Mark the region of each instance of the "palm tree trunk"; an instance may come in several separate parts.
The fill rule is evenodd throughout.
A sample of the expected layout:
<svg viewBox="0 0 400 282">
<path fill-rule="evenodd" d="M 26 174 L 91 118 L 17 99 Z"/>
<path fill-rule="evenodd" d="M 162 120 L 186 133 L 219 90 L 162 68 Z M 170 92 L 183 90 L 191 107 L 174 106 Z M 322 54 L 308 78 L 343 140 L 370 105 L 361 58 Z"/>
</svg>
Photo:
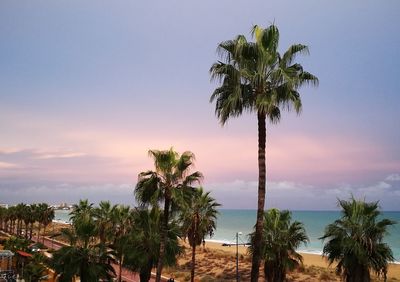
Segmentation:
<svg viewBox="0 0 400 282">
<path fill-rule="evenodd" d="M 119 277 L 118 281 L 121 282 L 122 282 L 122 267 L 124 256 L 125 255 L 122 255 L 119 261 Z"/>
<path fill-rule="evenodd" d="M 150 280 L 151 276 L 151 271 L 153 263 L 153 261 L 149 261 L 148 264 L 140 269 L 139 278 L 140 276 L 140 282 L 148 282 Z"/>
<path fill-rule="evenodd" d="M 160 243 L 159 256 L 157 265 L 156 278 L 156 282 L 161 282 L 161 274 L 163 266 L 163 259 L 164 261 L 166 243 L 168 226 L 169 209 L 170 205 L 170 191 L 166 191 L 164 205 L 163 219 L 163 223 L 160 229 Z"/>
<path fill-rule="evenodd" d="M 33 228 L 33 224 L 35 223 L 31 222 L 30 224 L 29 239 L 32 240 Z"/>
<path fill-rule="evenodd" d="M 259 173 L 258 196 L 257 219 L 256 224 L 255 237 L 253 249 L 252 265 L 251 270 L 251 282 L 257 282 L 259 275 L 259 269 L 261 257 L 262 237 L 264 218 L 265 197 L 266 191 L 266 125 L 266 116 L 263 112 L 258 112 L 258 163 Z"/>
<path fill-rule="evenodd" d="M 28 239 L 29 226 L 29 222 L 27 223 L 25 223 L 25 239 Z"/>
<path fill-rule="evenodd" d="M 44 244 L 45 239 L 46 225 L 44 225 L 44 229 L 42 239 L 42 243 Z"/>
<path fill-rule="evenodd" d="M 191 282 L 194 282 L 195 270 L 195 262 L 196 246 L 196 242 L 193 241 L 192 252 L 192 257 L 191 274 Z"/>
<path fill-rule="evenodd" d="M 38 226 L 38 231 L 37 238 L 37 242 L 39 242 L 39 235 L 40 237 L 39 233 L 40 235 L 41 224 L 39 221 Z"/>
</svg>

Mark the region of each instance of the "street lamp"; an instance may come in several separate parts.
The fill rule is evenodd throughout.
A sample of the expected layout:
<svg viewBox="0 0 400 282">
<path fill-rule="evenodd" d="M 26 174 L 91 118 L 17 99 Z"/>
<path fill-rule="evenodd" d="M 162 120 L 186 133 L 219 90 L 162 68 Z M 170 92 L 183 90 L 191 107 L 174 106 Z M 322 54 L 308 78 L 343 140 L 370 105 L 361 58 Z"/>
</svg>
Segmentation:
<svg viewBox="0 0 400 282">
<path fill-rule="evenodd" d="M 242 232 L 237 232 L 236 235 L 236 281 L 238 282 L 239 280 L 239 264 L 238 247 L 238 243 L 239 235 L 242 235 Z"/>
</svg>

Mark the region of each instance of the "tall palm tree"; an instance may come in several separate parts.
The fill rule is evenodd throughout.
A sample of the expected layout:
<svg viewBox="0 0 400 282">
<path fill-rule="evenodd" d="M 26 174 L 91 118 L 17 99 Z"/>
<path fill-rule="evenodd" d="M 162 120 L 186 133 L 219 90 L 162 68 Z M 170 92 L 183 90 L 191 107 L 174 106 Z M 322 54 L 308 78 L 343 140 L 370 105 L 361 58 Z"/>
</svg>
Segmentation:
<svg viewBox="0 0 400 282">
<path fill-rule="evenodd" d="M 11 206 L 8 210 L 8 217 L 10 222 L 9 227 L 9 233 L 14 234 L 15 234 L 15 222 L 17 219 L 17 211 L 16 206 Z"/>
<path fill-rule="evenodd" d="M 216 102 L 216 114 L 223 126 L 230 117 L 238 117 L 244 112 L 256 112 L 258 121 L 258 168 L 259 172 L 258 191 L 257 216 L 254 246 L 255 247 L 252 260 L 251 278 L 252 282 L 258 281 L 259 267 L 261 256 L 261 245 L 266 187 L 266 119 L 273 123 L 277 123 L 281 116 L 281 109 L 294 110 L 299 113 L 301 109 L 301 101 L 298 89 L 305 84 L 318 85 L 318 79 L 313 75 L 303 70 L 302 65 L 293 62 L 297 54 L 308 54 L 308 47 L 300 44 L 293 45 L 281 56 L 278 51 L 279 35 L 278 29 L 274 24 L 265 29 L 255 25 L 252 31 L 254 42 L 248 42 L 244 35 L 239 35 L 233 40 L 226 41 L 219 44 L 218 51 L 223 61 L 213 64 L 210 70 L 211 78 L 218 80 L 221 84 L 213 93 L 209 101 Z"/>
<path fill-rule="evenodd" d="M 370 271 L 374 271 L 378 275 L 383 276 L 386 282 L 386 275 L 388 266 L 388 262 L 394 260 L 392 252 L 389 246 L 382 241 L 387 232 L 387 228 L 397 222 L 387 219 L 380 219 L 380 214 L 378 202 L 365 203 L 367 202 L 357 200 L 352 197 L 349 201 L 341 200 L 337 201 L 342 209 L 342 217 L 325 228 L 325 235 L 320 239 L 327 240 L 322 251 L 326 255 L 330 263 L 337 262 L 336 272 L 342 276 L 346 282 L 366 282 L 371 281 L 370 276 Z"/>
<path fill-rule="evenodd" d="M 141 172 L 138 177 L 138 182 L 135 188 L 135 194 L 137 201 L 143 205 L 149 204 L 156 206 L 163 200 L 164 204 L 163 219 L 161 224 L 160 233 L 161 238 L 160 242 L 159 257 L 156 275 L 156 282 L 160 282 L 165 253 L 169 218 L 171 207 L 177 204 L 188 187 L 192 184 L 200 181 L 202 177 L 201 173 L 197 171 L 191 174 L 190 171 L 193 165 L 194 155 L 190 151 L 185 152 L 180 155 L 172 149 L 162 151 L 156 150 L 150 150 L 149 154 L 154 160 L 155 171 L 151 171 Z"/>
<path fill-rule="evenodd" d="M 94 209 L 93 213 L 98 230 L 98 234 L 100 242 L 101 243 L 105 244 L 107 240 L 110 236 L 112 232 L 113 223 L 112 222 L 112 218 L 114 211 L 117 207 L 115 204 L 113 207 L 109 201 L 102 201 L 98 204 L 100 205 Z"/>
<path fill-rule="evenodd" d="M 40 203 L 36 206 L 35 215 L 36 219 L 38 222 L 38 228 L 37 241 L 39 241 L 40 233 L 41 228 L 44 223 L 47 223 L 48 220 L 47 215 L 49 208 L 50 208 L 47 203 Z"/>
<path fill-rule="evenodd" d="M 133 216 L 130 207 L 122 205 L 117 205 L 113 211 L 111 218 L 113 222 L 113 239 L 112 248 L 114 249 L 118 262 L 119 267 L 118 276 L 118 281 L 122 282 L 122 268 L 124 261 L 124 257 L 126 252 L 129 247 L 129 236 L 128 234 L 132 228 Z"/>
<path fill-rule="evenodd" d="M 0 230 L 4 230 L 4 226 L 6 218 L 7 209 L 5 207 L 1 206 L 0 207 Z"/>
<path fill-rule="evenodd" d="M 21 236 L 22 234 L 22 225 L 24 217 L 24 213 L 26 208 L 26 204 L 22 203 L 20 203 L 16 205 L 15 210 L 16 217 L 17 221 L 17 229 L 16 234 L 17 236 Z"/>
<path fill-rule="evenodd" d="M 29 205 L 25 205 L 23 213 L 23 219 L 25 226 L 25 237 L 27 240 L 29 236 L 30 226 L 31 222 L 34 220 L 33 217 L 32 207 Z"/>
<path fill-rule="evenodd" d="M 70 218 L 73 224 L 77 224 L 81 221 L 85 222 L 93 219 L 94 212 L 93 203 L 89 203 L 87 199 L 83 200 L 80 200 L 78 204 L 74 204 L 70 213 Z"/>
<path fill-rule="evenodd" d="M 75 231 L 76 236 L 69 236 L 69 238 L 78 238 L 80 242 L 80 245 L 87 247 L 90 244 L 94 244 L 97 240 L 98 231 L 94 216 L 94 212 L 93 203 L 89 203 L 87 199 L 85 200 L 80 200 L 78 204 L 74 204 L 71 212 L 70 213 L 72 225 Z"/>
<path fill-rule="evenodd" d="M 262 247 L 261 251 L 264 262 L 264 272 L 266 281 L 271 282 L 281 282 L 286 281 L 286 274 L 287 270 L 292 270 L 297 266 L 302 264 L 302 256 L 295 250 L 303 243 L 307 243 L 308 239 L 303 224 L 297 221 L 292 221 L 291 216 L 291 212 L 286 210 L 280 211 L 277 209 L 270 209 L 264 215 L 264 221 L 262 241 Z M 254 252 L 255 231 L 250 236 L 250 240 L 252 243 L 250 247 L 250 253 Z"/>
<path fill-rule="evenodd" d="M 212 236 L 216 226 L 217 215 L 218 213 L 217 208 L 221 205 L 215 201 L 215 199 L 210 196 L 210 192 L 204 192 L 202 188 L 193 189 L 193 194 L 182 212 L 180 218 L 182 225 L 183 234 L 188 237 L 189 244 L 192 248 L 191 282 L 194 282 L 195 270 L 195 264 L 196 246 L 199 246 L 207 235 Z"/>
<path fill-rule="evenodd" d="M 134 222 L 133 227 L 129 235 L 129 246 L 126 250 L 124 264 L 128 268 L 134 271 L 139 271 L 140 282 L 147 282 L 151 277 L 151 271 L 153 267 L 157 266 L 159 260 L 162 259 L 159 255 L 159 249 L 161 238 L 160 230 L 163 214 L 157 207 L 153 207 L 151 210 L 138 208 L 133 212 Z M 180 232 L 180 228 L 176 221 L 169 221 L 165 251 L 164 264 L 168 266 L 172 266 L 176 264 L 177 256 L 183 252 L 183 248 L 179 244 Z"/>
<path fill-rule="evenodd" d="M 31 204 L 30 208 L 29 221 L 30 225 L 29 232 L 29 240 L 32 240 L 33 234 L 33 230 L 34 224 L 37 220 L 37 211 L 38 209 L 37 204 Z"/>
<path fill-rule="evenodd" d="M 44 238 L 46 231 L 46 227 L 52 222 L 55 217 L 55 213 L 54 209 L 46 204 L 46 206 L 43 211 L 43 214 L 41 218 L 41 222 L 43 226 L 44 231 L 43 232 L 43 244 L 44 242 Z"/>
</svg>

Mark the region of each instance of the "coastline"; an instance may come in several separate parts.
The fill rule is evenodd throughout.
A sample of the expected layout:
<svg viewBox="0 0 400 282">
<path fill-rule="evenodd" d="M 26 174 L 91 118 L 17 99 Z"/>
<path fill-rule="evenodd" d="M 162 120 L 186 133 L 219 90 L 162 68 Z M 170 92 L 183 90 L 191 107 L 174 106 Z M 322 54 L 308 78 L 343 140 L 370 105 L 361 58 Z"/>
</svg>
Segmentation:
<svg viewBox="0 0 400 282">
<path fill-rule="evenodd" d="M 230 247 L 234 247 L 235 243 L 231 241 L 221 240 L 207 239 L 205 240 L 208 245 L 209 242 L 210 246 L 216 246 L 224 244 L 229 244 L 233 245 Z M 303 250 L 301 249 L 297 251 L 304 256 L 304 255 L 308 255 L 323 256 L 322 250 Z M 239 243 L 239 253 L 242 254 L 246 254 L 246 251 L 243 252 L 241 251 L 244 245 L 245 244 Z M 400 265 L 400 261 L 394 261 L 392 262 L 389 264 Z M 220 246 L 226 249 L 220 249 L 223 250 L 230 250 L 223 246 Z M 244 250 L 247 250 L 247 246 L 246 249 Z"/>
<path fill-rule="evenodd" d="M 314 253 L 300 252 L 303 257 L 303 261 L 304 265 L 310 267 L 314 266 L 321 267 L 328 269 L 334 269 L 336 265 L 330 265 L 321 253 Z M 206 248 L 216 251 L 217 250 L 226 252 L 231 253 L 236 253 L 236 246 L 232 245 L 233 246 L 222 246 L 222 244 L 227 242 L 219 242 L 215 240 L 206 240 Z M 389 263 L 388 272 L 387 278 L 400 278 L 400 265 L 399 261 L 394 263 Z M 247 255 L 247 247 L 242 245 L 238 245 L 238 253 L 241 255 Z"/>
<path fill-rule="evenodd" d="M 226 246 L 222 246 L 223 243 L 233 244 L 230 242 L 215 240 L 206 240 L 205 247 L 207 251 L 204 250 L 202 246 L 198 246 L 198 262 L 204 261 L 206 263 L 208 258 L 203 256 L 219 257 L 223 253 L 232 258 L 227 261 L 234 263 L 234 258 L 236 255 L 236 245 Z M 299 251 L 303 257 L 303 262 L 305 267 L 310 269 L 315 272 L 317 276 L 321 275 L 325 272 L 329 272 L 332 276 L 336 265 L 329 265 L 326 259 L 322 256 L 321 252 L 305 252 Z M 246 263 L 250 263 L 250 258 L 247 253 L 248 247 L 243 245 L 238 245 L 238 252 L 241 256 L 240 267 L 250 267 Z M 387 277 L 391 279 L 400 278 L 400 265 L 398 262 L 389 264 Z M 215 265 L 215 261 L 208 261 L 208 264 L 214 265 L 213 270 L 216 274 L 224 275 L 226 260 L 223 264 Z M 48 230 L 58 231 L 62 228 L 69 227 L 70 223 L 54 220 L 53 225 Z M 185 247 L 187 254 L 179 259 L 180 264 L 187 265 L 190 259 L 190 249 L 183 240 L 181 242 Z M 177 270 L 172 268 L 170 273 L 167 269 L 165 275 L 169 275 L 174 272 L 178 276 Z M 304 274 L 302 274 L 296 273 L 293 277 L 300 276 Z M 337 280 L 331 280 L 334 281 L 341 281 L 338 277 Z M 244 264 L 241 264 L 245 261 L 248 261 Z M 234 269 L 234 265 L 230 268 Z M 301 276 L 307 278 L 308 276 Z M 313 279 L 308 281 L 314 281 Z M 292 280 L 297 281 L 298 279 Z"/>
<path fill-rule="evenodd" d="M 205 239 L 206 245 L 212 249 L 216 249 L 229 252 L 236 251 L 234 245 L 235 243 L 231 241 L 225 240 Z M 328 265 L 325 261 L 322 265 L 319 261 L 320 259 L 315 258 L 322 258 L 323 261 L 322 251 L 316 250 L 300 250 L 298 251 L 304 258 L 308 257 L 312 264 L 307 263 L 305 258 L 305 265 L 317 265 L 313 263 L 315 263 L 319 266 L 328 267 Z M 58 229 L 65 226 L 71 226 L 71 223 L 59 219 L 51 221 L 55 226 L 59 225 Z M 238 248 L 239 254 L 246 255 L 247 253 L 247 247 L 240 243 Z M 389 263 L 391 265 L 398 266 L 400 269 L 400 261 L 394 261 Z M 227 244 L 231 244 L 233 246 L 222 246 L 223 243 Z M 400 271 L 399 269 L 398 277 L 400 277 Z"/>
</svg>

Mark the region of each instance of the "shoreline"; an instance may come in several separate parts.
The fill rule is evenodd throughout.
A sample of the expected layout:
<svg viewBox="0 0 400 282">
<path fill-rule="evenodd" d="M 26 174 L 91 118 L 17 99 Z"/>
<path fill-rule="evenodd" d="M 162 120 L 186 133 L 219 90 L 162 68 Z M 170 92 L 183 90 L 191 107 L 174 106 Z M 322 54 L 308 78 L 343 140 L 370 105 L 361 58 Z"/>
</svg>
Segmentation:
<svg viewBox="0 0 400 282">
<path fill-rule="evenodd" d="M 310 267 L 314 266 L 321 267 L 328 269 L 334 269 L 336 264 L 329 265 L 325 257 L 320 254 L 300 252 L 303 257 L 303 261 L 304 265 Z M 206 239 L 206 248 L 209 248 L 210 250 L 217 251 L 217 250 L 226 252 L 236 254 L 236 245 L 228 246 L 222 246 L 222 242 L 216 242 L 216 240 L 211 241 Z M 400 277 L 400 263 L 396 262 L 397 263 L 389 263 L 387 278 L 396 278 Z M 241 255 L 247 255 L 247 247 L 242 245 L 238 245 L 238 253 Z"/>
<path fill-rule="evenodd" d="M 235 247 L 236 245 L 237 244 L 231 241 L 224 240 L 206 239 L 205 241 L 207 246 L 208 242 L 214 246 L 214 244 L 216 245 L 229 244 L 232 246 L 230 247 Z M 301 249 L 297 252 L 303 255 L 308 255 L 323 256 L 323 252 L 318 250 L 301 250 Z M 393 262 L 389 262 L 389 264 L 400 265 L 400 261 L 391 261 Z M 243 247 L 247 248 L 244 243 L 239 243 L 239 248 L 243 248 Z M 229 248 L 229 246 L 220 246 L 223 248 Z M 246 254 L 244 253 L 243 253 L 239 251 L 240 254 Z"/>
<path fill-rule="evenodd" d="M 231 241 L 225 240 L 206 239 L 206 245 L 211 244 L 216 246 L 224 244 L 229 244 L 233 245 L 230 247 L 233 247 L 237 244 Z M 298 250 L 298 252 L 304 256 L 305 255 L 309 255 L 323 257 L 322 252 L 322 250 Z M 52 222 L 56 224 L 64 225 L 68 226 L 72 225 L 70 224 L 72 223 L 57 219 L 54 219 Z M 240 254 L 246 254 L 247 252 L 247 247 L 244 247 L 245 243 L 239 243 L 239 249 L 244 248 L 245 251 L 239 251 Z M 389 264 L 398 265 L 400 266 L 400 261 L 391 261 L 393 262 L 389 262 Z M 228 250 L 229 246 L 221 246 L 222 250 Z"/>
<path fill-rule="evenodd" d="M 303 257 L 303 262 L 305 267 L 312 268 L 317 268 L 321 269 L 319 273 L 327 271 L 333 273 L 335 268 L 335 264 L 330 265 L 320 252 L 318 253 L 315 252 L 311 253 L 307 252 L 299 251 Z M 219 257 L 219 254 L 224 253 L 231 257 L 235 257 L 236 253 L 236 245 L 222 246 L 222 244 L 227 242 L 217 240 L 205 240 L 205 248 L 209 250 L 210 255 Z M 389 263 L 387 278 L 396 278 L 400 277 L 400 263 Z M 238 245 L 238 252 L 241 256 L 242 262 L 244 257 L 248 261 L 249 259 L 247 251 L 248 247 L 243 245 L 243 243 Z M 63 222 L 57 221 L 53 221 L 55 229 L 70 226 L 70 224 Z M 205 255 L 208 253 L 204 253 L 203 246 L 199 246 L 198 251 L 198 256 Z M 221 265 L 217 267 L 216 266 L 215 271 L 223 273 L 224 266 Z M 181 240 L 181 242 L 185 247 L 187 244 L 187 242 Z M 232 244 L 232 242 L 228 242 L 228 243 Z M 183 261 L 186 263 L 188 261 Z"/>
<path fill-rule="evenodd" d="M 221 245 L 220 248 L 215 248 L 217 249 L 229 251 L 229 248 L 233 248 L 237 244 L 233 242 L 227 240 L 209 239 L 205 239 L 206 245 L 211 245 L 213 249 L 219 245 Z M 304 256 L 308 256 L 308 255 L 312 256 L 323 257 L 322 252 L 322 250 L 298 250 L 298 252 Z M 247 254 L 247 248 L 244 243 L 239 243 L 239 253 L 245 255 L 243 254 Z M 70 222 L 63 221 L 63 220 L 56 219 L 51 222 L 61 225 L 71 226 Z M 398 265 L 400 268 L 400 261 L 394 261 L 389 263 L 391 265 Z M 231 246 L 222 246 L 222 244 L 231 244 Z M 400 274 L 399 272 L 399 276 L 400 278 Z"/>
</svg>

